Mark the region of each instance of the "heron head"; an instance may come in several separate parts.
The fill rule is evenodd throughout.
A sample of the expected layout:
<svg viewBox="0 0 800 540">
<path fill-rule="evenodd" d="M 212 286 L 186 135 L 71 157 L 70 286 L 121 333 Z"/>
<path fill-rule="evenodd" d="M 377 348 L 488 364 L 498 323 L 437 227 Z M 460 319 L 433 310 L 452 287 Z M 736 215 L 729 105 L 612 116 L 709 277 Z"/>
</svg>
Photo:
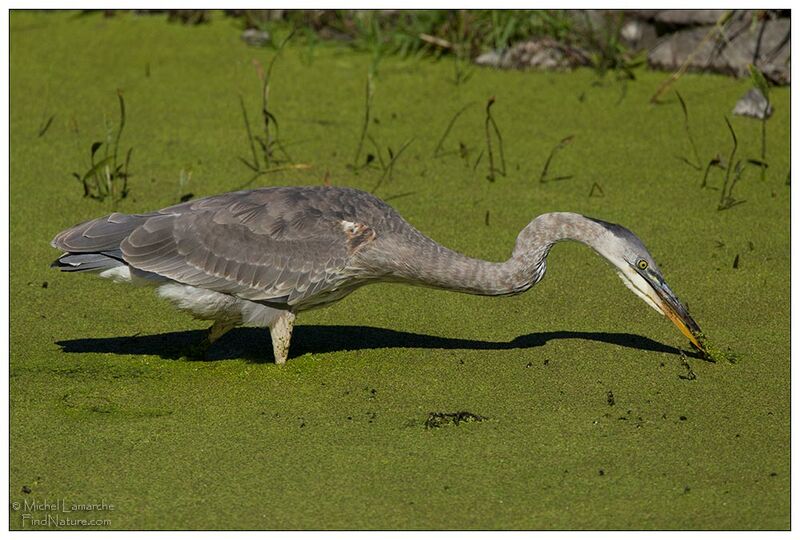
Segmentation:
<svg viewBox="0 0 800 540">
<path fill-rule="evenodd" d="M 606 233 L 598 236 L 595 249 L 615 266 L 619 275 L 626 286 L 656 311 L 668 317 L 689 340 L 700 350 L 704 349 L 699 340 L 701 330 L 680 301 L 667 284 L 660 269 L 647 249 L 638 237 L 629 230 L 621 226 L 592 218 L 587 218 L 604 227 Z"/>
</svg>

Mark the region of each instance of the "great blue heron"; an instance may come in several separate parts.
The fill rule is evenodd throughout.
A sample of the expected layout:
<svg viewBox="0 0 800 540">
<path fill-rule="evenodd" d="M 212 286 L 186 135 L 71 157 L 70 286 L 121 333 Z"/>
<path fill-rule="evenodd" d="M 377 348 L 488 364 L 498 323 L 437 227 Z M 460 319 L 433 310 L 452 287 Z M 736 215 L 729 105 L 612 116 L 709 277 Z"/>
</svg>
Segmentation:
<svg viewBox="0 0 800 540">
<path fill-rule="evenodd" d="M 473 259 L 444 247 L 415 229 L 383 200 L 354 188 L 320 187 L 272 187 L 228 193 L 188 202 L 145 214 L 116 213 L 77 225 L 56 235 L 51 245 L 66 252 L 51 265 L 65 271 L 92 271 L 112 280 L 157 286 L 158 294 L 198 318 L 214 321 L 201 345 L 207 347 L 237 325 L 269 327 L 276 364 L 286 362 L 296 313 L 336 302 L 366 283 L 397 282 L 489 296 L 521 294 L 542 279 L 546 266 L 546 257 L 555 242 L 572 239 L 586 244 L 613 264 L 626 286 L 658 312 L 669 317 L 694 345 L 701 349 L 698 326 L 664 280 L 661 271 L 641 241 L 624 227 L 574 213 L 558 212 L 539 215 L 519 233 L 511 258 L 501 263 Z"/>
</svg>

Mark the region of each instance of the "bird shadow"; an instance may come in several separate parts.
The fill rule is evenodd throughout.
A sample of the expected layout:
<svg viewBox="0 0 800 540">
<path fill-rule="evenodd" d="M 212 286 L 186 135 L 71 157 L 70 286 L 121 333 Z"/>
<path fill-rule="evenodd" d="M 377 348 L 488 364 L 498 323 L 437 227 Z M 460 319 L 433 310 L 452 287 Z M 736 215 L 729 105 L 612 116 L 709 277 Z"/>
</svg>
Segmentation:
<svg viewBox="0 0 800 540">
<path fill-rule="evenodd" d="M 678 355 L 682 353 L 694 358 L 702 358 L 695 352 L 686 352 L 642 336 L 626 333 L 562 331 L 538 332 L 519 336 L 509 341 L 493 341 L 435 336 L 368 326 L 332 325 L 302 325 L 294 328 L 290 358 L 315 353 L 392 348 L 454 349 L 496 351 L 542 347 L 550 341 L 576 339 L 604 343 L 633 349 Z M 157 334 L 65 340 L 56 342 L 65 353 L 99 353 L 129 355 L 152 355 L 167 359 L 184 358 L 186 350 L 199 342 L 206 334 L 201 329 Z M 209 361 L 231 359 L 243 359 L 257 363 L 274 362 L 269 334 L 265 328 L 238 328 L 228 333 L 210 348 L 201 360 Z"/>
</svg>

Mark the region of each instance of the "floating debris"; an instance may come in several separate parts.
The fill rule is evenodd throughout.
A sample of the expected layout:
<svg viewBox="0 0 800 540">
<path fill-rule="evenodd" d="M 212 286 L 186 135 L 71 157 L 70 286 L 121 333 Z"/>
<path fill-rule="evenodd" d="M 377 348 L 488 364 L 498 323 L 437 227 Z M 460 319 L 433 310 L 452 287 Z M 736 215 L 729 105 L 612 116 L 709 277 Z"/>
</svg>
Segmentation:
<svg viewBox="0 0 800 540">
<path fill-rule="evenodd" d="M 729 348 L 723 350 L 711 344 L 703 333 L 695 333 L 694 335 L 700 344 L 702 348 L 698 349 L 693 343 L 692 347 L 702 353 L 704 358 L 715 363 L 726 362 L 733 364 L 738 362 L 738 355 Z"/>
<path fill-rule="evenodd" d="M 426 429 L 434 429 L 443 427 L 449 425 L 453 425 L 457 426 L 463 422 L 480 422 L 488 419 L 488 418 L 466 411 L 461 411 L 452 413 L 434 412 L 429 413 L 428 417 L 424 424 Z"/>
<path fill-rule="evenodd" d="M 688 371 L 684 374 L 679 375 L 679 378 L 685 380 L 696 380 L 697 377 L 695 373 L 688 362 L 686 356 L 681 351 L 682 362 L 682 366 Z"/>
</svg>

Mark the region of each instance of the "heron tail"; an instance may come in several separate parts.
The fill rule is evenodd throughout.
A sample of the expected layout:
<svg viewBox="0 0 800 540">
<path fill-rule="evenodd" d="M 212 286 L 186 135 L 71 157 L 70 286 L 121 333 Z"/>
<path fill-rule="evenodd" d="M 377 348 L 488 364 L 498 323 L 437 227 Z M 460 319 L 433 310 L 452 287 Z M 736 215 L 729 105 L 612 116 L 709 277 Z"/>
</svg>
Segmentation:
<svg viewBox="0 0 800 540">
<path fill-rule="evenodd" d="M 51 267 L 67 272 L 100 272 L 127 265 L 123 258 L 120 248 L 120 243 L 153 214 L 131 214 L 113 213 L 109 215 L 82 223 L 58 233 L 51 242 L 52 246 L 65 252 L 51 264 Z"/>
<path fill-rule="evenodd" d="M 51 263 L 51 268 L 56 268 L 65 272 L 99 272 L 126 265 L 121 257 L 121 253 L 109 252 L 101 253 L 66 253 Z"/>
</svg>

